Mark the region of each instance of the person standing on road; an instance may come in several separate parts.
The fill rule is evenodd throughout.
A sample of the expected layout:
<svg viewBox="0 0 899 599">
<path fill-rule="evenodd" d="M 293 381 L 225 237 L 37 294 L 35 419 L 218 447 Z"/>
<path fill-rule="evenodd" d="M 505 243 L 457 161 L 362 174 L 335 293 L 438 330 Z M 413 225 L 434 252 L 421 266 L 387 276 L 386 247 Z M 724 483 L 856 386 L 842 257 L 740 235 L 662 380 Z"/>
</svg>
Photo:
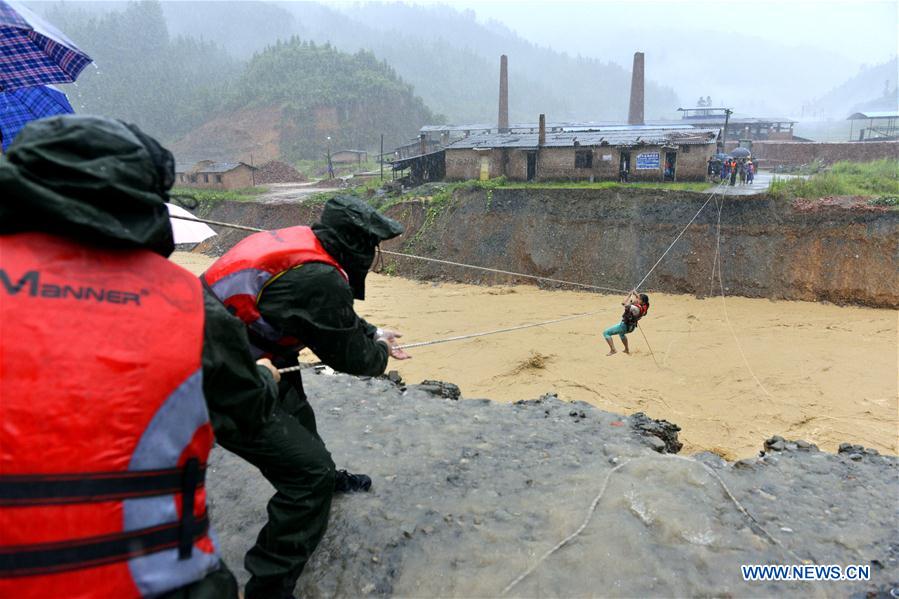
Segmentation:
<svg viewBox="0 0 899 599">
<path fill-rule="evenodd" d="M 319 222 L 310 227 L 298 226 L 250 235 L 228 251 L 201 276 L 205 285 L 246 325 L 254 356 L 271 356 L 279 368 L 298 365 L 298 350 L 308 346 L 325 364 L 347 374 L 374 376 L 384 373 L 389 357 L 404 359 L 410 357 L 396 345 L 400 334 L 372 326 L 356 314 L 352 303 L 365 298 L 365 279 L 380 243 L 403 233 L 403 226 L 356 198 L 337 197 L 326 202 Z M 252 576 L 246 588 L 246 599 L 291 597 L 297 580 L 326 529 L 332 496 L 335 492 L 366 491 L 372 486 L 370 477 L 337 470 L 317 430 L 314 412 L 306 397 L 299 371 L 282 376 L 279 399 L 272 424 L 252 438 L 236 434 L 219 434 L 219 444 L 257 466 L 277 491 L 268 506 L 269 519 L 246 557 L 245 566 Z"/>
</svg>

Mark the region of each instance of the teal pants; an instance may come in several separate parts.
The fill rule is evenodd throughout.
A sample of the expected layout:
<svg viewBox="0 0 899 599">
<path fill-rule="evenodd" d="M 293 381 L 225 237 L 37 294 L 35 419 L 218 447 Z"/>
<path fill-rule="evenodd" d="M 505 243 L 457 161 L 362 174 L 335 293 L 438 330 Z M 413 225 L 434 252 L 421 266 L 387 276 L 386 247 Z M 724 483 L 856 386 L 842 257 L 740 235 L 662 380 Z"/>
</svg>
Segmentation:
<svg viewBox="0 0 899 599">
<path fill-rule="evenodd" d="M 604 338 L 608 340 L 617 333 L 623 342 L 625 340 L 625 336 L 628 332 L 626 324 L 622 320 L 621 322 L 613 326 L 606 329 L 603 333 Z"/>
</svg>

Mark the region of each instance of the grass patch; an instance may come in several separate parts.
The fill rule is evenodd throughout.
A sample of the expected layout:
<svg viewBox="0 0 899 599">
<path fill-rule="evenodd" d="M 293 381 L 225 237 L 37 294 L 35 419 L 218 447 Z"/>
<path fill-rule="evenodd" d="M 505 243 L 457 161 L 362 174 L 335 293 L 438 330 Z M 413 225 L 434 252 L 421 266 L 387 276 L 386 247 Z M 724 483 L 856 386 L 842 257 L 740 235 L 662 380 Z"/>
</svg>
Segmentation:
<svg viewBox="0 0 899 599">
<path fill-rule="evenodd" d="M 328 177 L 327 161 L 324 158 L 315 160 L 299 160 L 293 163 L 295 168 L 309 179 L 323 179 Z M 361 163 L 343 164 L 333 164 L 335 176 L 347 176 L 355 173 L 376 171 L 380 169 L 380 164 L 376 160 L 370 159 Z M 385 176 L 390 174 L 389 166 L 385 164 Z"/>
<path fill-rule="evenodd" d="M 600 181 L 596 182 L 582 181 L 576 181 L 570 182 L 561 181 L 557 182 L 544 182 L 510 183 L 501 186 L 512 189 L 526 188 L 541 189 L 624 189 L 628 188 L 659 189 L 703 192 L 713 185 L 707 182 L 644 182 L 622 183 L 614 181 Z"/>
<path fill-rule="evenodd" d="M 771 185 L 770 193 L 776 198 L 789 200 L 797 198 L 814 199 L 831 196 L 858 196 L 875 198 L 882 197 L 889 198 L 899 196 L 899 160 L 891 159 L 883 159 L 865 163 L 849 162 L 837 162 L 828 170 L 812 175 L 808 178 L 775 178 Z"/>
<path fill-rule="evenodd" d="M 198 202 L 209 201 L 250 201 L 255 200 L 257 196 L 267 192 L 267 188 L 258 186 L 254 187 L 231 190 L 217 190 L 182 187 L 176 187 L 171 190 L 170 194 L 174 199 L 181 198 Z"/>
</svg>

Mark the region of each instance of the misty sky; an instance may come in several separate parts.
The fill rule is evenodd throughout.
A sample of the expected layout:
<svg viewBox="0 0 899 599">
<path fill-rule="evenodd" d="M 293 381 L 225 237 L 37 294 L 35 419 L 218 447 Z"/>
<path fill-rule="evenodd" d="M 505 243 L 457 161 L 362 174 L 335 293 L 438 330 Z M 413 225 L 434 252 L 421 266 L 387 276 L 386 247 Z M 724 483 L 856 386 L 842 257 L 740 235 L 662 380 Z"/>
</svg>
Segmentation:
<svg viewBox="0 0 899 599">
<path fill-rule="evenodd" d="M 692 105 L 695 97 L 711 95 L 716 105 L 739 105 L 744 111 L 798 115 L 802 105 L 814 100 L 855 75 L 863 65 L 882 64 L 896 55 L 899 42 L 899 0 L 795 0 L 679 1 L 604 0 L 582 1 L 560 0 L 413 0 L 406 3 L 427 5 L 444 4 L 463 11 L 471 11 L 479 22 L 498 21 L 531 42 L 559 51 L 614 62 L 630 70 L 634 51 L 646 52 L 646 78 L 674 88 L 685 105 Z M 324 0 L 352 15 L 354 2 Z"/>
<path fill-rule="evenodd" d="M 554 1 L 487 1 L 451 1 L 442 3 L 475 11 L 479 20 L 496 19 L 532 41 L 571 53 L 603 58 L 615 56 L 615 62 L 628 61 L 632 48 L 615 49 L 620 37 L 614 34 L 605 40 L 610 28 L 629 30 L 636 40 L 655 35 L 697 36 L 696 42 L 701 42 L 702 33 L 714 32 L 756 37 L 790 46 L 805 45 L 818 47 L 859 63 L 882 63 L 896 54 L 899 23 L 899 2 L 855 0 L 846 1 L 818 0 L 814 2 L 778 0 L 709 1 L 596 1 L 588 2 Z"/>
</svg>

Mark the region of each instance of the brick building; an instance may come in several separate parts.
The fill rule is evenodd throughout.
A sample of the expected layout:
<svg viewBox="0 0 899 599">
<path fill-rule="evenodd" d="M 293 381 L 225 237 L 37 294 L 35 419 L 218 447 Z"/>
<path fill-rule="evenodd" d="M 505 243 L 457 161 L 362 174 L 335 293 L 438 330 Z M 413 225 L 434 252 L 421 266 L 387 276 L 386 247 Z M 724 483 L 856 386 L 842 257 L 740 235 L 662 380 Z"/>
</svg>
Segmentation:
<svg viewBox="0 0 899 599">
<path fill-rule="evenodd" d="M 332 153 L 331 156 L 332 163 L 337 164 L 361 164 L 367 161 L 368 157 L 368 152 L 361 150 L 353 150 L 339 150 Z"/>
<path fill-rule="evenodd" d="M 256 168 L 241 162 L 217 162 L 206 160 L 197 163 L 188 169 L 176 169 L 176 186 L 224 190 L 228 190 L 248 188 L 255 185 L 255 174 Z"/>
<path fill-rule="evenodd" d="M 484 179 L 502 176 L 515 181 L 582 180 L 617 180 L 621 171 L 628 171 L 628 181 L 705 180 L 708 160 L 715 152 L 719 130 L 684 127 L 665 129 L 648 126 L 614 126 L 585 131 L 568 131 L 541 133 L 502 133 L 470 136 L 450 144 L 445 150 L 445 176 L 449 180 Z"/>
</svg>

